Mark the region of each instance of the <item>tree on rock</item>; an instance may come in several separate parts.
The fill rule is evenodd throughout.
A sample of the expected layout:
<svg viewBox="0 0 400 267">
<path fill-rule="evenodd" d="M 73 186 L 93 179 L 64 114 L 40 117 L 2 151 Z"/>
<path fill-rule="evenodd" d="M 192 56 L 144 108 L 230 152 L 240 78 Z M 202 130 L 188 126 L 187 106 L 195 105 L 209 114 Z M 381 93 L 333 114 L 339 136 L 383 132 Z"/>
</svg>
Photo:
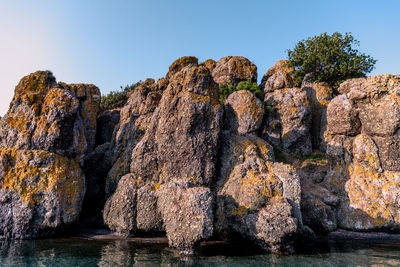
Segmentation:
<svg viewBox="0 0 400 267">
<path fill-rule="evenodd" d="M 298 42 L 293 50 L 288 50 L 288 66 L 294 68 L 293 74 L 295 78 L 295 82 L 300 85 L 305 75 L 310 73 L 312 79 L 316 82 L 326 82 L 332 86 L 336 87 L 346 79 L 363 77 L 374 69 L 375 62 L 377 61 L 370 56 L 359 52 L 354 46 L 359 46 L 359 41 L 355 40 L 351 33 L 341 34 L 336 32 L 331 35 L 324 33 Z"/>
</svg>

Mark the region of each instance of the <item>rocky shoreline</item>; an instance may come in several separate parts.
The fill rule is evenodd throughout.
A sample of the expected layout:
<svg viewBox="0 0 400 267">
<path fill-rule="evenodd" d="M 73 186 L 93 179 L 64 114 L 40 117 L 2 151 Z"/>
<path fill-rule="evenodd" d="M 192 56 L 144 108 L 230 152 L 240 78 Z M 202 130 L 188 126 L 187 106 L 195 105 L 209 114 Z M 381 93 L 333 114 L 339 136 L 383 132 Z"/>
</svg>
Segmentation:
<svg viewBox="0 0 400 267">
<path fill-rule="evenodd" d="M 224 100 L 220 98 L 219 88 L 224 85 L 238 86 L 242 81 L 257 82 L 257 67 L 245 57 L 225 57 L 216 62 L 211 59 L 201 63 L 194 57 L 183 57 L 173 63 L 165 77 L 158 80 L 147 79 L 129 93 L 126 105 L 120 109 L 100 111 L 101 92 L 95 85 L 58 83 L 50 71 L 38 71 L 22 78 L 17 86 L 8 112 L 0 121 L 0 239 L 26 239 L 52 237 L 71 227 L 83 229 L 105 227 L 116 233 L 98 238 L 130 238 L 139 241 L 141 233 L 161 232 L 167 239 L 169 246 L 176 249 L 183 255 L 193 255 L 201 242 L 209 240 L 227 241 L 239 236 L 269 253 L 293 253 L 297 242 L 311 242 L 318 236 L 349 239 L 382 239 L 397 240 L 400 227 L 400 76 L 388 75 L 351 79 L 334 88 L 325 83 L 314 83 L 307 75 L 300 87 L 296 87 L 285 61 L 278 61 L 264 76 L 260 85 L 262 95 L 256 96 L 248 90 L 235 91 Z M 361 232 L 383 232 L 395 234 L 367 234 Z"/>
</svg>

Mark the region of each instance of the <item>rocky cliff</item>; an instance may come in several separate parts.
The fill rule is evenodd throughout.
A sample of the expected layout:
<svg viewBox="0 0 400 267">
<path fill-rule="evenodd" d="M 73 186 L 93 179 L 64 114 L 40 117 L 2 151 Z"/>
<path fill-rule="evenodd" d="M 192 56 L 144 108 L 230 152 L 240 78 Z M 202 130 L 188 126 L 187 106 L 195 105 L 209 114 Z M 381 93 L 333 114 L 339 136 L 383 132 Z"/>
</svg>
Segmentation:
<svg viewBox="0 0 400 267">
<path fill-rule="evenodd" d="M 0 121 L 0 237 L 4 239 L 21 239 L 51 236 L 71 226 L 106 227 L 125 237 L 148 232 L 166 233 L 170 245 L 186 255 L 192 255 L 201 241 L 213 238 L 241 238 L 250 240 L 268 252 L 283 253 L 294 251 L 296 241 L 315 234 L 325 234 L 338 228 L 356 231 L 400 231 L 400 138 L 400 76 L 386 75 L 348 80 L 334 90 L 326 83 L 313 83 L 307 75 L 300 87 L 294 87 L 293 78 L 285 61 L 278 61 L 264 76 L 260 85 L 264 95 L 259 99 L 247 90 L 235 91 L 222 103 L 219 96 L 219 85 L 231 84 L 236 87 L 241 81 L 257 81 L 257 67 L 245 57 L 225 57 L 216 62 L 210 59 L 201 63 L 194 57 L 183 57 L 172 63 L 165 77 L 158 80 L 147 79 L 129 93 L 126 105 L 121 109 L 99 112 L 100 92 L 95 85 L 58 83 L 49 71 L 38 71 L 21 79 L 7 113 Z"/>
</svg>

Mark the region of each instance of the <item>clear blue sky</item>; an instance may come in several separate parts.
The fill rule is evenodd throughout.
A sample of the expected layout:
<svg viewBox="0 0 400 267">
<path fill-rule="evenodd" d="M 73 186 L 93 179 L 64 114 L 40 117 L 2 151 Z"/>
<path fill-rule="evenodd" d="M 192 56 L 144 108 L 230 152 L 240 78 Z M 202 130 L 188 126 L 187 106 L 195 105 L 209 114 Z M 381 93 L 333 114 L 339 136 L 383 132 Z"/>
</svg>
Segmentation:
<svg viewBox="0 0 400 267">
<path fill-rule="evenodd" d="M 202 60 L 210 58 L 217 60 L 223 56 L 240 55 L 247 57 L 258 65 L 259 79 L 278 60 L 286 57 L 285 50 L 293 47 L 297 41 L 325 32 L 351 32 L 361 42 L 360 51 L 371 55 L 378 60 L 374 74 L 393 73 L 400 74 L 400 0 L 380 0 L 291 1 L 285 0 L 270 1 L 208 0 L 199 1 L 181 0 L 161 1 L 83 0 L 0 0 L 0 114 L 4 114 L 12 97 L 14 88 L 21 77 L 36 70 L 52 70 L 58 81 L 95 83 L 104 93 L 148 77 L 159 78 L 165 75 L 169 66 L 176 58 L 187 55 L 193 55 Z"/>
</svg>

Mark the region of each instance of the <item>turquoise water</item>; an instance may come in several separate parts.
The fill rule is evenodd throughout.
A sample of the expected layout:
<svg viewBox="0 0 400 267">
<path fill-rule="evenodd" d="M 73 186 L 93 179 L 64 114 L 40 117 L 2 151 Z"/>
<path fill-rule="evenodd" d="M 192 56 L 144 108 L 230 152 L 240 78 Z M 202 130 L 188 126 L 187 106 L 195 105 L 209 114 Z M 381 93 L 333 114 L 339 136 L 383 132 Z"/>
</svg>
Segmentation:
<svg viewBox="0 0 400 267">
<path fill-rule="evenodd" d="M 0 266 L 7 266 L 372 266 L 400 266 L 400 245 L 389 244 L 373 245 L 364 245 L 345 244 L 325 245 L 316 251 L 299 255 L 285 256 L 263 255 L 250 255 L 246 249 L 233 250 L 229 249 L 225 250 L 214 247 L 203 249 L 199 256 L 195 258 L 185 259 L 179 258 L 174 251 L 163 245 L 152 245 L 130 243 L 125 241 L 100 241 L 60 239 L 56 240 L 19 241 L 7 242 L 0 242 Z M 228 254 L 238 255 L 243 254 L 239 256 L 233 256 Z"/>
</svg>

